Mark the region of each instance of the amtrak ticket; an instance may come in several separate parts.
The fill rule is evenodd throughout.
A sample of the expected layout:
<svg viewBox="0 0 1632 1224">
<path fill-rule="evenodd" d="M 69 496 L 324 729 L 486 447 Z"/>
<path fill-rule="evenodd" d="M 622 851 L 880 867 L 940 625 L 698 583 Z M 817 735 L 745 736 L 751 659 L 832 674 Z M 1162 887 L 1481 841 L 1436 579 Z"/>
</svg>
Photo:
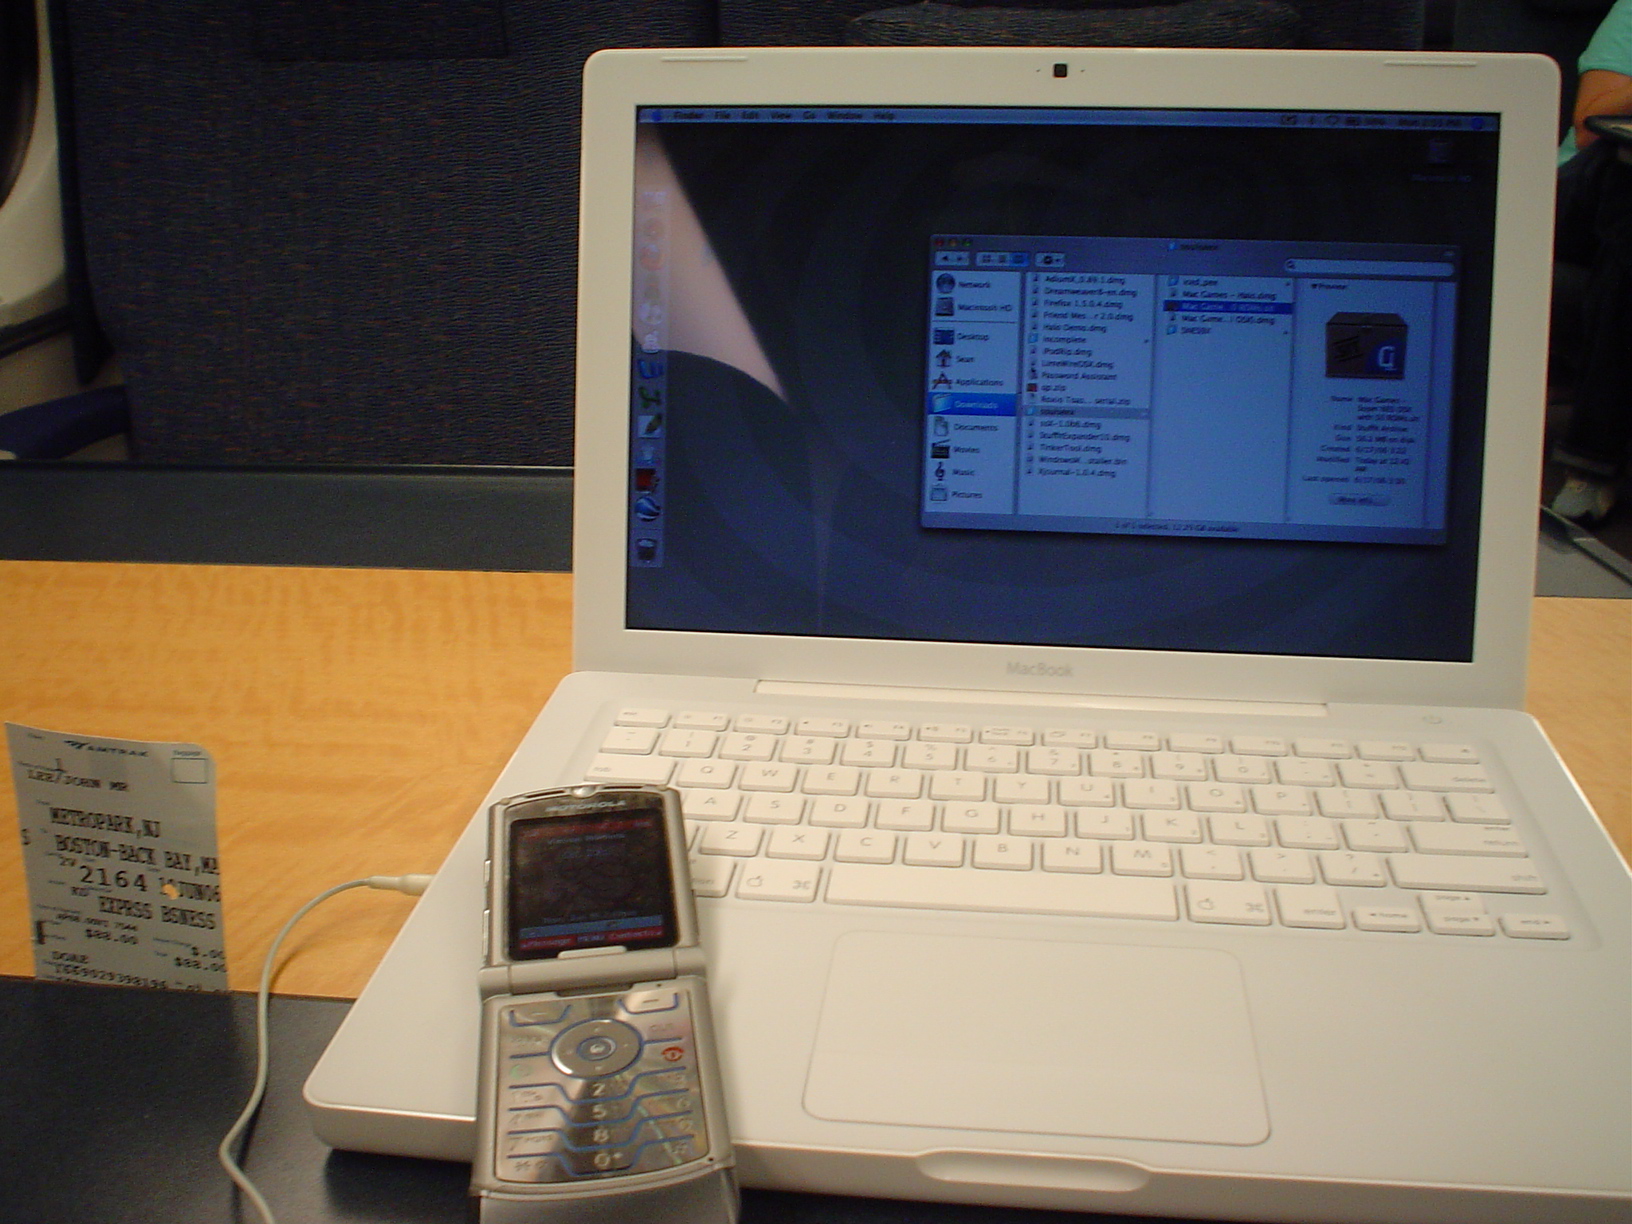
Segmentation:
<svg viewBox="0 0 1632 1224">
<path fill-rule="evenodd" d="M 214 764 L 207 751 L 193 744 L 122 740 L 51 732 L 8 723 L 6 727 L 13 772 L 30 900 L 36 975 L 42 979 L 208 991 L 227 991 L 216 832 Z"/>
</svg>

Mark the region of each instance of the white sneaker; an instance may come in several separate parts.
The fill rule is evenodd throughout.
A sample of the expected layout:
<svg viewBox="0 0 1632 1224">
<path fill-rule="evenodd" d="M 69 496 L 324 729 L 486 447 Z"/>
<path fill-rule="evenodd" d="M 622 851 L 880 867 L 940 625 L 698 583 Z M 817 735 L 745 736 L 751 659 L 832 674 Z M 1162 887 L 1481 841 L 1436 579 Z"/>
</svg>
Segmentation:
<svg viewBox="0 0 1632 1224">
<path fill-rule="evenodd" d="M 1614 482 L 1574 472 L 1554 497 L 1551 508 L 1558 515 L 1586 526 L 1592 526 L 1606 518 L 1615 501 L 1615 487 Z"/>
</svg>

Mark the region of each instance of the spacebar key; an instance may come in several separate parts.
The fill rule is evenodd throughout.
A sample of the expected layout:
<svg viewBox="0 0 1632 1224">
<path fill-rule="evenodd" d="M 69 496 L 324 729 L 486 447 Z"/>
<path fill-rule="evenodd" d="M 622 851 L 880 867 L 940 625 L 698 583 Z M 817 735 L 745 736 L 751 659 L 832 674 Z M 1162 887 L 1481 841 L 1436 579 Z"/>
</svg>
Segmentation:
<svg viewBox="0 0 1632 1224">
<path fill-rule="evenodd" d="M 1176 921 L 1179 915 L 1173 884 L 1155 879 L 948 869 L 834 864 L 825 896 L 828 903 L 939 909 L 1164 920 Z"/>
</svg>

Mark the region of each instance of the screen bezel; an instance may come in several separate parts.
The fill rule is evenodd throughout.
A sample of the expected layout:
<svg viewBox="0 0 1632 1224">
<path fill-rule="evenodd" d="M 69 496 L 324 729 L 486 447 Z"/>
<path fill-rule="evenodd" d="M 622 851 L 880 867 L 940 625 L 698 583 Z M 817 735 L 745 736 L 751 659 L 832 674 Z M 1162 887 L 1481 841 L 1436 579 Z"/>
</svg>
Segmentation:
<svg viewBox="0 0 1632 1224">
<path fill-rule="evenodd" d="M 810 683 L 845 681 L 933 690 L 949 683 L 985 691 L 1302 703 L 1367 702 L 1520 706 L 1534 567 L 1534 504 L 1512 490 L 1533 487 L 1544 393 L 1547 271 L 1550 259 L 1552 157 L 1547 112 L 1557 70 L 1537 57 L 1106 49 L 1071 53 L 1068 78 L 1051 75 L 1061 55 L 1022 49 L 892 50 L 776 49 L 706 61 L 672 53 L 612 52 L 593 57 L 586 72 L 584 192 L 580 310 L 576 666 L 591 669 L 673 672 L 680 657 L 691 673 Z M 640 105 L 948 105 L 946 81 L 958 81 L 957 104 L 1399 110 L 1405 85 L 1416 110 L 1499 115 L 1499 210 L 1494 243 L 1485 465 L 1479 527 L 1479 578 L 1472 660 L 1457 662 L 1181 653 L 1090 648 L 716 634 L 624 628 L 628 387 L 628 330 L 635 115 Z M 1272 103 L 1265 97 L 1264 80 L 1277 82 Z"/>
</svg>

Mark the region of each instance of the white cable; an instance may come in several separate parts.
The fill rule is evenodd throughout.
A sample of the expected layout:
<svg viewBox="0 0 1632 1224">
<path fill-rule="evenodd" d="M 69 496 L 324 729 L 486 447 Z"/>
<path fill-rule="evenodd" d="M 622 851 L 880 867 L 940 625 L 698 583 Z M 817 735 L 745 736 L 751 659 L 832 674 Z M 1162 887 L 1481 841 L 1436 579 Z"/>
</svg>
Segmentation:
<svg viewBox="0 0 1632 1224">
<path fill-rule="evenodd" d="M 309 900 L 290 917 L 273 939 L 263 965 L 256 1006 L 257 1064 L 255 1080 L 251 1095 L 243 1110 L 219 1145 L 218 1158 L 228 1175 L 254 1207 L 265 1224 L 277 1224 L 264 1198 L 245 1173 L 234 1156 L 232 1148 L 260 1107 L 268 1083 L 269 1061 L 268 1017 L 270 988 L 281 943 L 293 927 L 314 907 L 340 892 L 359 887 L 393 890 L 416 896 L 424 892 L 433 877 L 424 873 L 399 876 L 374 876 L 356 879 L 327 889 Z"/>
</svg>

